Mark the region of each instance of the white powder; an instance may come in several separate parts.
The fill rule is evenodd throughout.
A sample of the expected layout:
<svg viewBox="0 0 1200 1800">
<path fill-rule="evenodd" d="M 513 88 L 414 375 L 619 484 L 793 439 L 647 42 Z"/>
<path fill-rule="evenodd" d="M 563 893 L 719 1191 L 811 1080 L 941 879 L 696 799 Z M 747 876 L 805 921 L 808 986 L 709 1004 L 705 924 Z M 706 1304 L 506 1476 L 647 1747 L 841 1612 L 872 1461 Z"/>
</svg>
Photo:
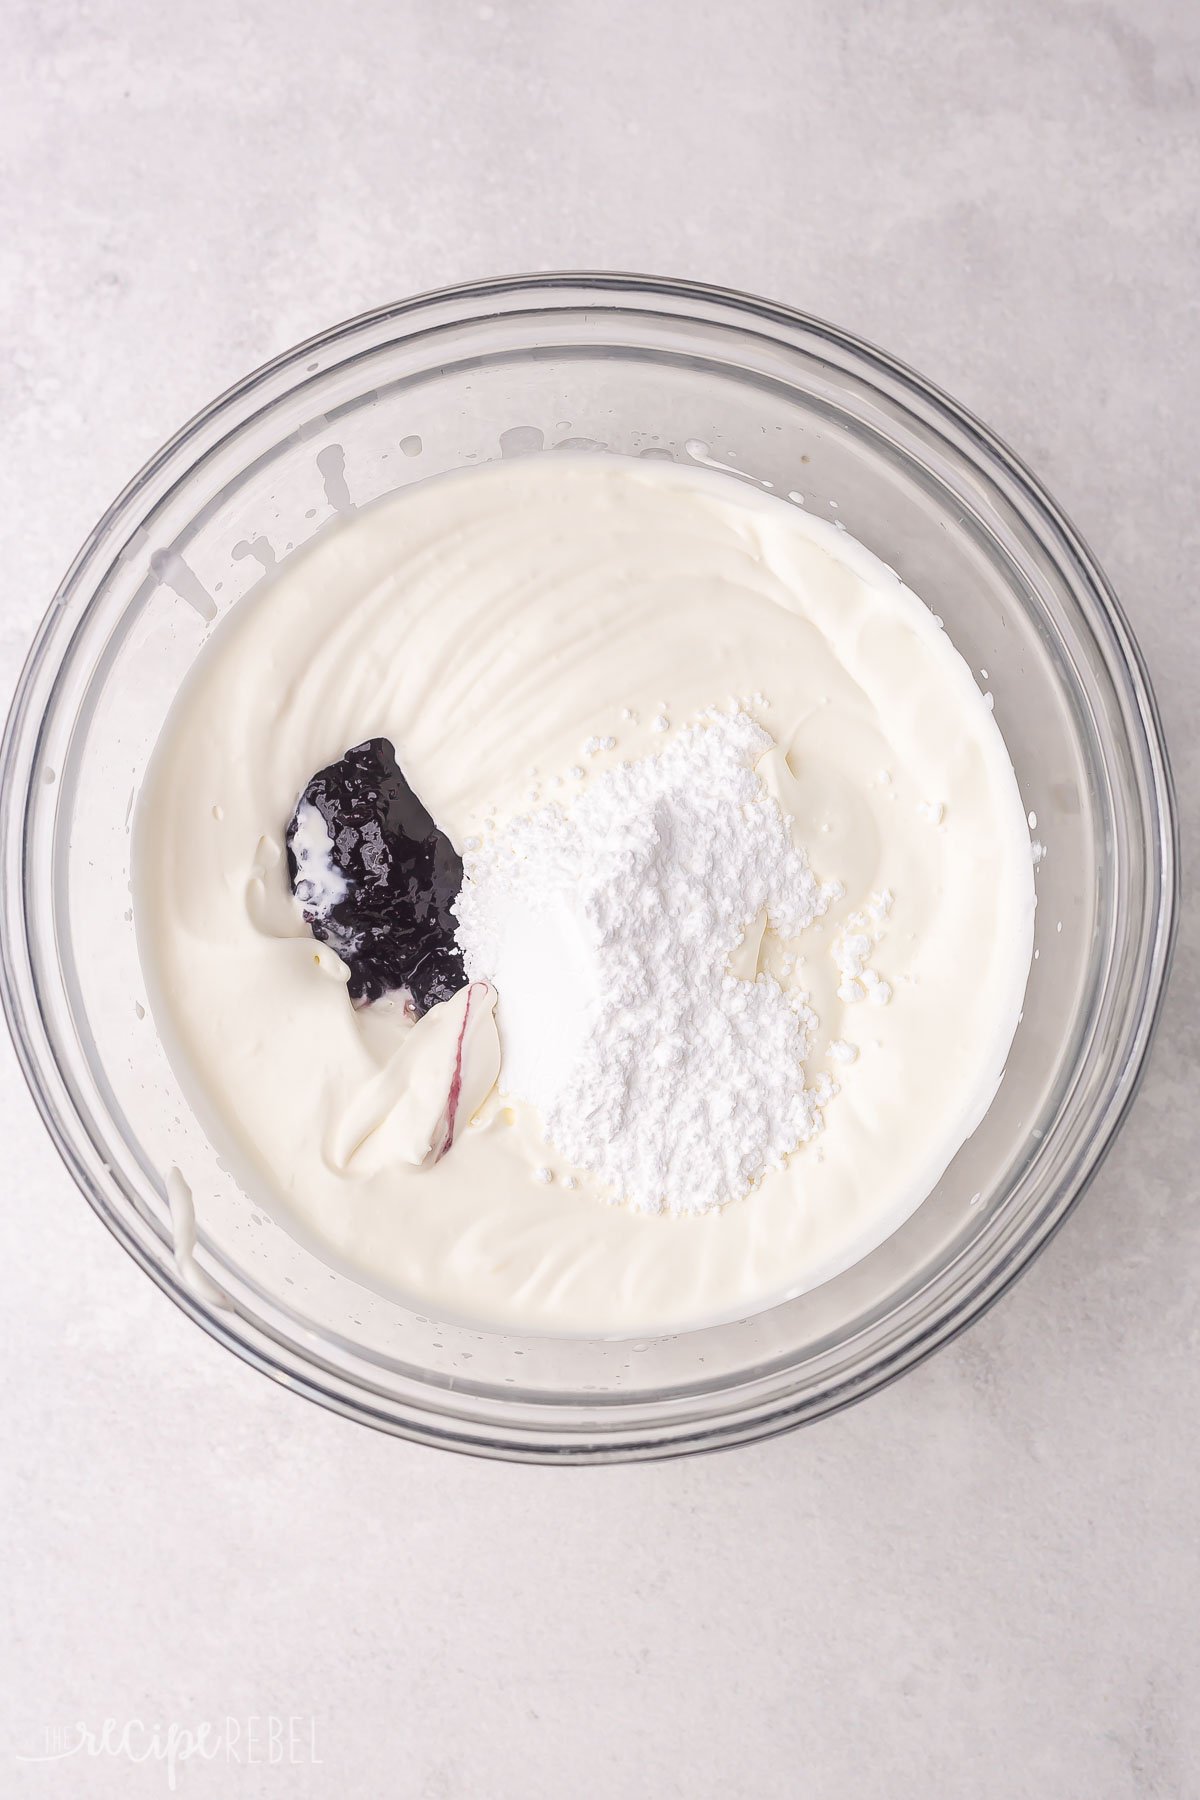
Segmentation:
<svg viewBox="0 0 1200 1800">
<path fill-rule="evenodd" d="M 746 981 L 729 975 L 729 961 L 751 927 L 764 917 L 783 939 L 802 933 L 841 889 L 818 883 L 753 766 L 772 740 L 749 716 L 713 713 L 656 756 L 611 769 L 581 792 L 569 812 L 555 803 L 517 820 L 466 856 L 466 880 L 456 908 L 468 973 L 498 988 L 503 1091 L 537 1107 L 549 1139 L 566 1159 L 597 1174 L 615 1195 L 643 1209 L 695 1214 L 744 1195 L 759 1177 L 820 1128 L 820 1109 L 836 1089 L 826 1073 L 806 1087 L 804 1065 L 815 1021 L 803 994 L 786 992 L 768 974 Z"/>
<path fill-rule="evenodd" d="M 885 887 L 881 892 L 871 895 L 864 910 L 852 913 L 835 939 L 832 948 L 833 959 L 839 974 L 838 996 L 845 1004 L 856 1004 L 867 999 L 878 1005 L 888 1004 L 892 996 L 892 987 L 867 965 L 867 958 L 873 953 L 893 904 L 893 894 Z"/>
</svg>

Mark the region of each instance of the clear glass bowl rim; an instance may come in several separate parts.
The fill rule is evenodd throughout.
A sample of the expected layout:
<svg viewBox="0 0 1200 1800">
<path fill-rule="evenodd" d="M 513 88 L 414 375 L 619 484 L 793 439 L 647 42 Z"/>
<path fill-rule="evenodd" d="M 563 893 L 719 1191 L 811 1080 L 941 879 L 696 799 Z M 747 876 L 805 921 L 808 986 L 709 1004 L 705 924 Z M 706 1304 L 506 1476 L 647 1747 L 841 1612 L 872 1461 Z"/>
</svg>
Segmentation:
<svg viewBox="0 0 1200 1800">
<path fill-rule="evenodd" d="M 158 451 L 110 505 L 75 557 L 42 622 L 20 676 L 0 749 L 0 866 L 3 882 L 0 946 L 0 997 L 23 1075 L 56 1148 L 88 1202 L 135 1261 L 214 1338 L 283 1385 L 344 1415 L 414 1441 L 515 1460 L 564 1462 L 630 1460 L 720 1447 L 781 1432 L 854 1403 L 887 1384 L 973 1323 L 1024 1272 L 1079 1201 L 1111 1146 L 1138 1091 L 1165 995 L 1178 920 L 1178 821 L 1170 764 L 1157 703 L 1141 653 L 1111 586 L 1074 527 L 1019 458 L 966 409 L 902 363 L 848 332 L 803 312 L 729 288 L 627 273 L 564 271 L 455 284 L 369 311 L 317 334 L 256 369 L 201 410 Z M 1072 590 L 1105 654 L 1109 674 L 1140 730 L 1128 746 L 1151 802 L 1144 823 L 1155 850 L 1141 947 L 1139 992 L 1105 1092 L 1094 1109 L 1096 1127 L 1070 1181 L 1046 1195 L 1044 1204 L 1004 1259 L 948 1293 L 917 1329 L 902 1330 L 904 1307 L 853 1379 L 799 1399 L 778 1384 L 769 1392 L 733 1390 L 702 1422 L 647 1418 L 644 1403 L 625 1426 L 605 1407 L 606 1418 L 531 1417 L 529 1408 L 495 1409 L 482 1422 L 390 1397 L 281 1341 L 278 1334 L 204 1303 L 180 1278 L 170 1258 L 156 1256 L 100 1186 L 73 1138 L 69 1088 L 53 1079 L 55 1055 L 41 1017 L 30 960 L 25 904 L 26 828 L 41 725 L 88 600 L 89 580 L 107 562 L 106 545 L 125 541 L 141 516 L 218 441 L 214 426 L 242 424 L 275 378 L 369 330 L 394 324 L 420 331 L 427 314 L 452 312 L 455 324 L 485 324 L 490 303 L 554 309 L 557 297 L 585 291 L 604 302 L 669 303 L 683 317 L 696 305 L 733 326 L 781 328 L 856 360 L 874 378 L 931 414 L 978 466 L 1002 478 L 1041 540 L 1056 541 Z"/>
</svg>

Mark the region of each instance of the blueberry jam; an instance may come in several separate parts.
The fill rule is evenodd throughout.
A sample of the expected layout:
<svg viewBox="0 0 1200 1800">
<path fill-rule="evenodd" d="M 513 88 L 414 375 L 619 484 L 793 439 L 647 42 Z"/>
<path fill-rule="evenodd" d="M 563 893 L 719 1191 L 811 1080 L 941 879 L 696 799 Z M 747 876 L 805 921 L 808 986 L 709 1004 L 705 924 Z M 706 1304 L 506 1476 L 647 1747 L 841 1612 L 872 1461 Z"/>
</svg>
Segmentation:
<svg viewBox="0 0 1200 1800">
<path fill-rule="evenodd" d="M 285 835 L 291 886 L 315 937 L 333 949 L 350 968 L 349 993 L 354 1004 L 362 1005 L 392 991 L 407 989 L 418 1016 L 456 992 L 467 982 L 450 909 L 463 881 L 462 862 L 405 780 L 391 743 L 382 737 L 360 744 L 309 779 Z"/>
</svg>

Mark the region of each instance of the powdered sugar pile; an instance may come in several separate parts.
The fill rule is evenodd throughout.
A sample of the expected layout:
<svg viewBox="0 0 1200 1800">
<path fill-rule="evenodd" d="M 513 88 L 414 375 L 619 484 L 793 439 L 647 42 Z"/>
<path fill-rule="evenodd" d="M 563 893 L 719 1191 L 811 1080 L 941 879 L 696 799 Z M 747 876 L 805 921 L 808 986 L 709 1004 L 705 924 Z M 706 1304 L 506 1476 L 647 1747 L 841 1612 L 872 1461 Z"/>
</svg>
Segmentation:
<svg viewBox="0 0 1200 1800">
<path fill-rule="evenodd" d="M 818 882 L 753 767 L 772 740 L 746 713 L 712 713 L 655 757 L 613 768 L 584 789 L 569 812 L 552 804 L 517 820 L 465 857 L 466 880 L 455 907 L 468 974 L 497 986 L 503 1059 L 500 1088 L 538 1108 L 549 1139 L 566 1159 L 597 1174 L 616 1194 L 643 1209 L 697 1214 L 745 1194 L 760 1175 L 820 1129 L 820 1109 L 835 1089 L 827 1074 L 806 1088 L 804 1066 L 815 1022 L 804 995 L 785 992 L 769 974 L 740 980 L 729 974 L 729 958 L 765 917 L 782 939 L 800 934 L 842 890 Z"/>
</svg>

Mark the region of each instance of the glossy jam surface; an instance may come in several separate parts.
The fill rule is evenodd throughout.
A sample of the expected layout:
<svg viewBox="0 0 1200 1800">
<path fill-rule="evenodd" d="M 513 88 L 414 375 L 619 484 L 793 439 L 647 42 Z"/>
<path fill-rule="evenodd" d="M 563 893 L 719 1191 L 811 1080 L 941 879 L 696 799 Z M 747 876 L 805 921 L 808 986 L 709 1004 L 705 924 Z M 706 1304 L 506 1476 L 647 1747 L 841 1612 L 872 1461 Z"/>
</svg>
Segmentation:
<svg viewBox="0 0 1200 1800">
<path fill-rule="evenodd" d="M 308 781 L 287 829 L 288 866 L 292 890 L 315 937 L 335 951 L 349 969 L 348 995 L 357 1004 L 374 1001 L 389 993 L 406 992 L 418 1017 L 456 992 L 466 981 L 450 908 L 462 884 L 462 861 L 408 784 L 389 741 L 379 737 L 355 746 Z M 317 852 L 297 853 L 306 836 L 306 808 L 312 808 L 325 830 Z M 313 869 L 314 854 L 320 854 L 322 867 Z"/>
</svg>

